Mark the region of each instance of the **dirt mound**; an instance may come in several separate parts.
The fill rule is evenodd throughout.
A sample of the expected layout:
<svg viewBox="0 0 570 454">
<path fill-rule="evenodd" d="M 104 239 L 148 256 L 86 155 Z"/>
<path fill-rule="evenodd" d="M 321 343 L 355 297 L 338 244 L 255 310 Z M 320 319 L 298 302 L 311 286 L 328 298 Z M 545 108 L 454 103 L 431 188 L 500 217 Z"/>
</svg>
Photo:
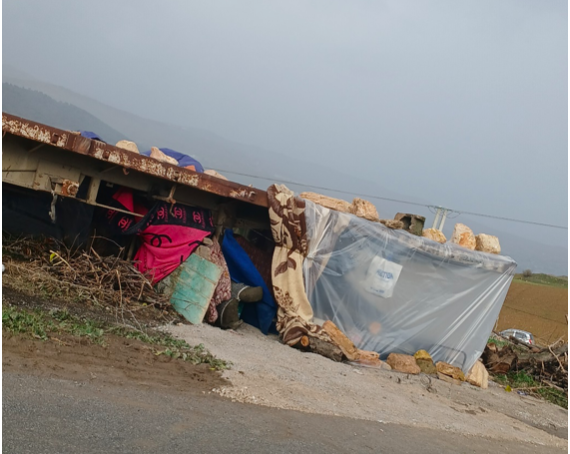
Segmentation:
<svg viewBox="0 0 570 454">
<path fill-rule="evenodd" d="M 103 382 L 118 385 L 134 385 L 178 391 L 209 391 L 220 386 L 229 386 L 228 381 L 221 377 L 221 373 L 213 371 L 205 364 L 196 365 L 177 359 L 170 358 L 165 355 L 155 355 L 148 344 L 135 340 L 111 336 L 105 339 L 106 346 L 97 345 L 76 337 L 63 337 L 44 342 L 34 340 L 21 336 L 10 336 L 2 335 L 2 371 L 19 372 L 53 378 L 69 379 L 81 382 Z"/>
<path fill-rule="evenodd" d="M 553 342 L 561 337 L 568 341 L 568 327 L 565 316 L 568 312 L 568 289 L 541 285 L 513 282 L 510 288 L 500 314 L 497 326 L 498 331 L 510 328 L 522 329 L 533 333 L 536 338 L 545 342 Z"/>
</svg>

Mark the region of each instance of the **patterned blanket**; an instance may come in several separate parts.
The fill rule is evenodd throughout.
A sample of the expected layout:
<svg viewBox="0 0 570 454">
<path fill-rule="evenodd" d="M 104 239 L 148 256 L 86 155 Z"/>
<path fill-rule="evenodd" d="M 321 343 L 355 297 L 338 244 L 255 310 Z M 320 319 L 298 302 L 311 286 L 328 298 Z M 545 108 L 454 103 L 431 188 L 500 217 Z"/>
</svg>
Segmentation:
<svg viewBox="0 0 570 454">
<path fill-rule="evenodd" d="M 347 359 L 353 361 L 371 362 L 378 361 L 378 354 L 374 352 L 366 352 L 355 348 L 351 341 L 330 322 L 325 323 L 325 327 L 312 323 L 313 311 L 306 294 L 302 272 L 303 262 L 307 255 L 308 247 L 307 228 L 305 214 L 305 200 L 295 197 L 293 192 L 283 185 L 273 185 L 267 189 L 269 204 L 269 214 L 272 233 L 276 246 L 274 252 L 272 264 L 272 281 L 276 301 L 279 307 L 277 313 L 277 328 L 284 343 L 291 346 L 297 346 L 304 336 L 333 344 L 339 347 Z"/>
</svg>

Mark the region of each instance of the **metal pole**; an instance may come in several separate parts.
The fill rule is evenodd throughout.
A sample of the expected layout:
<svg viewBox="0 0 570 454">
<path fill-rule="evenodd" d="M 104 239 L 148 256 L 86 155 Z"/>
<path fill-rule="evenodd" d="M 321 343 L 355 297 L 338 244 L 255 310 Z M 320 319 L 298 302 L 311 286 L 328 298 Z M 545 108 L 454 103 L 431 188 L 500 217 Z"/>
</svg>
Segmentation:
<svg viewBox="0 0 570 454">
<path fill-rule="evenodd" d="M 437 229 L 437 224 L 438 224 L 441 211 L 442 210 L 438 207 L 435 209 L 437 210 L 435 214 L 434 221 L 432 227 L 432 228 Z"/>
<path fill-rule="evenodd" d="M 443 215 L 441 221 L 439 230 L 442 231 L 443 229 L 446 218 L 448 211 L 447 209 L 443 209 Z"/>
</svg>

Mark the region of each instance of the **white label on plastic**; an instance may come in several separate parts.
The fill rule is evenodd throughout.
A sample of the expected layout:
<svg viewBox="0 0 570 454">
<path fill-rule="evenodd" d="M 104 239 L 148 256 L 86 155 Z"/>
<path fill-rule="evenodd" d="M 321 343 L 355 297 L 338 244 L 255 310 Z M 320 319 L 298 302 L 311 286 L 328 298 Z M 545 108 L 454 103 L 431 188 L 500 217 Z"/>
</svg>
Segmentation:
<svg viewBox="0 0 570 454">
<path fill-rule="evenodd" d="M 364 284 L 364 289 L 370 293 L 385 298 L 390 298 L 392 295 L 402 269 L 402 266 L 396 263 L 387 260 L 379 256 L 375 256 L 372 260 L 368 270 Z"/>
</svg>

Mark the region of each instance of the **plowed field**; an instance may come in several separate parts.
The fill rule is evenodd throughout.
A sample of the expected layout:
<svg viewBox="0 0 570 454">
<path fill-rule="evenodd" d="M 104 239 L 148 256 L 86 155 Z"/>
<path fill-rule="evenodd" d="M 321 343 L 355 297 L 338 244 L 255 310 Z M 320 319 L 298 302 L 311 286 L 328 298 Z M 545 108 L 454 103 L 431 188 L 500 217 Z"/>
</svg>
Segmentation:
<svg viewBox="0 0 570 454">
<path fill-rule="evenodd" d="M 541 285 L 513 282 L 510 288 L 500 314 L 497 329 L 499 331 L 510 328 L 517 328 L 531 332 L 539 342 L 553 342 L 564 335 L 564 340 L 568 340 L 568 325 L 565 317 L 568 312 L 568 289 Z"/>
</svg>

